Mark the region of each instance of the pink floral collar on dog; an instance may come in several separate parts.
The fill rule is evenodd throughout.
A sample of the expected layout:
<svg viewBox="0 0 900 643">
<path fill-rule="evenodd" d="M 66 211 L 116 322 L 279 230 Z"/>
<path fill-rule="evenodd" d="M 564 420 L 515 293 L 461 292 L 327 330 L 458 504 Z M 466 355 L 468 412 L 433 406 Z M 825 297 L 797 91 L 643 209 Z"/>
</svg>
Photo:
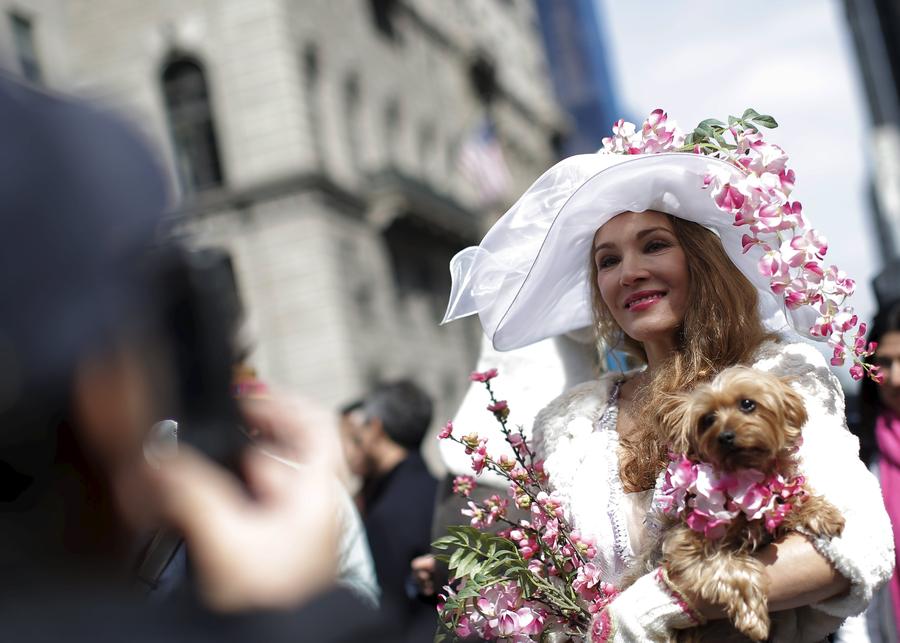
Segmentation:
<svg viewBox="0 0 900 643">
<path fill-rule="evenodd" d="M 792 508 L 791 500 L 805 496 L 803 475 L 786 479 L 779 474 L 766 475 L 756 469 L 744 469 L 725 473 L 717 471 L 711 464 L 693 461 L 683 455 L 672 455 L 654 503 L 664 514 L 683 518 L 691 529 L 712 540 L 722 537 L 733 520 L 742 514 L 749 520 L 764 520 L 765 527 L 772 534 Z"/>
</svg>

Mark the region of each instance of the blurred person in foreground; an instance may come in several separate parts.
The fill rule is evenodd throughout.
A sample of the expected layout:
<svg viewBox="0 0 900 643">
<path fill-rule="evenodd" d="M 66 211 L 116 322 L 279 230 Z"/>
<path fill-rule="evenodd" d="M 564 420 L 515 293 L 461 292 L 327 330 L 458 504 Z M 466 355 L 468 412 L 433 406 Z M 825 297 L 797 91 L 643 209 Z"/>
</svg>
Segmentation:
<svg viewBox="0 0 900 643">
<path fill-rule="evenodd" d="M 434 601 L 423 597 L 411 576 L 410 563 L 417 557 L 430 551 L 431 527 L 438 482 L 429 472 L 419 450 L 432 418 L 432 401 L 426 393 L 408 379 L 382 383 L 362 400 L 343 407 L 343 418 L 347 459 L 353 473 L 362 479 L 361 502 L 364 523 L 384 603 L 394 607 L 402 619 L 407 641 L 433 641 L 437 624 Z"/>
<path fill-rule="evenodd" d="M 216 310 L 204 310 L 172 276 L 184 275 L 178 249 L 158 239 L 166 203 L 164 183 L 148 151 L 127 128 L 93 108 L 0 78 L 0 215 L 3 229 L 0 246 L 6 269 L 0 273 L 0 598 L 3 639 L 16 641 L 299 640 L 331 641 L 388 640 L 380 619 L 349 592 L 335 589 L 338 486 L 333 482 L 335 418 L 310 405 L 275 398 L 245 400 L 233 414 L 250 431 L 265 436 L 265 450 L 297 464 L 290 467 L 256 449 L 237 450 L 237 425 L 215 427 L 217 419 L 230 419 L 230 362 L 226 334 L 214 324 Z M 150 605 L 135 584 L 134 565 L 147 534 L 164 527 L 183 534 L 191 563 L 192 585 L 160 605 Z M 164 416 L 186 419 L 178 450 L 156 469 L 144 459 L 143 446 L 150 425 Z M 239 476 L 187 445 L 193 441 Z M 217 368 L 197 369 L 198 356 Z"/>
</svg>

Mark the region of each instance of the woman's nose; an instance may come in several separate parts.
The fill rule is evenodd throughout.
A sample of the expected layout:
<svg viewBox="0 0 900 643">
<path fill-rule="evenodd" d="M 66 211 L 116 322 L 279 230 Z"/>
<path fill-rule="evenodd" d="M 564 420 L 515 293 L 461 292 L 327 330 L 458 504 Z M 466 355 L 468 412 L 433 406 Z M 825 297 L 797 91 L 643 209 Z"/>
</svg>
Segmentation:
<svg viewBox="0 0 900 643">
<path fill-rule="evenodd" d="M 639 281 L 648 277 L 649 273 L 644 266 L 640 256 L 626 255 L 621 259 L 620 282 L 622 286 L 630 286 Z"/>
</svg>

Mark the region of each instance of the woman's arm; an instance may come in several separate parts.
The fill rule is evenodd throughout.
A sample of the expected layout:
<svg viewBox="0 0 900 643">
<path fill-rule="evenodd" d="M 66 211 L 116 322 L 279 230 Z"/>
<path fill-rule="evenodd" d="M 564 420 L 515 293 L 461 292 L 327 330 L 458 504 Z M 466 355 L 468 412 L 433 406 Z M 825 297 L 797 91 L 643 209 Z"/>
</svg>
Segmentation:
<svg viewBox="0 0 900 643">
<path fill-rule="evenodd" d="M 772 544 L 758 552 L 757 558 L 765 564 L 769 586 L 767 593 L 770 611 L 779 611 L 822 602 L 846 594 L 850 588 L 850 581 L 833 567 L 831 563 L 818 551 L 807 538 L 794 532 L 780 542 Z"/>
<path fill-rule="evenodd" d="M 815 574 L 814 554 L 808 551 L 799 559 L 804 567 L 809 567 L 810 579 L 793 579 L 809 588 L 811 599 L 807 604 L 819 611 L 840 618 L 858 614 L 865 610 L 875 590 L 890 578 L 894 563 L 893 534 L 877 482 L 858 457 L 858 440 L 846 427 L 843 391 L 820 352 L 806 343 L 779 344 L 762 355 L 754 367 L 791 379 L 791 386 L 803 397 L 809 418 L 803 429 L 803 443 L 799 449 L 800 468 L 812 493 L 820 495 L 840 511 L 846 522 L 840 537 L 811 537 L 804 548 L 814 548 L 835 571 L 850 582 L 844 592 L 833 592 L 825 568 Z M 782 572 L 773 571 L 773 601 L 780 602 Z M 785 548 L 782 555 L 786 558 L 792 553 Z M 819 595 L 813 586 L 822 590 Z"/>
</svg>

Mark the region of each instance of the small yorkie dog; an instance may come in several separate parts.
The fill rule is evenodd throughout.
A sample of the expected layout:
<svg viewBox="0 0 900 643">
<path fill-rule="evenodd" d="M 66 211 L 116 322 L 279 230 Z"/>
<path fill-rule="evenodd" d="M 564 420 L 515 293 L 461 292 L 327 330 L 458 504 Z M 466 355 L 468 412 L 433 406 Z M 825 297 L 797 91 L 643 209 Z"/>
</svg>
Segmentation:
<svg viewBox="0 0 900 643">
<path fill-rule="evenodd" d="M 768 639 L 770 623 L 767 605 L 764 565 L 751 554 L 791 530 L 809 535 L 833 537 L 841 534 L 845 522 L 840 512 L 823 498 L 810 492 L 798 470 L 797 452 L 807 415 L 802 398 L 781 377 L 741 366 L 725 369 L 711 382 L 685 394 L 671 396 L 658 413 L 673 454 L 656 504 L 671 520 L 669 528 L 663 531 L 657 551 L 672 583 L 682 593 L 722 607 L 737 630 L 754 641 Z M 694 640 L 703 638 L 703 626 L 684 632 L 683 638 Z"/>
</svg>

